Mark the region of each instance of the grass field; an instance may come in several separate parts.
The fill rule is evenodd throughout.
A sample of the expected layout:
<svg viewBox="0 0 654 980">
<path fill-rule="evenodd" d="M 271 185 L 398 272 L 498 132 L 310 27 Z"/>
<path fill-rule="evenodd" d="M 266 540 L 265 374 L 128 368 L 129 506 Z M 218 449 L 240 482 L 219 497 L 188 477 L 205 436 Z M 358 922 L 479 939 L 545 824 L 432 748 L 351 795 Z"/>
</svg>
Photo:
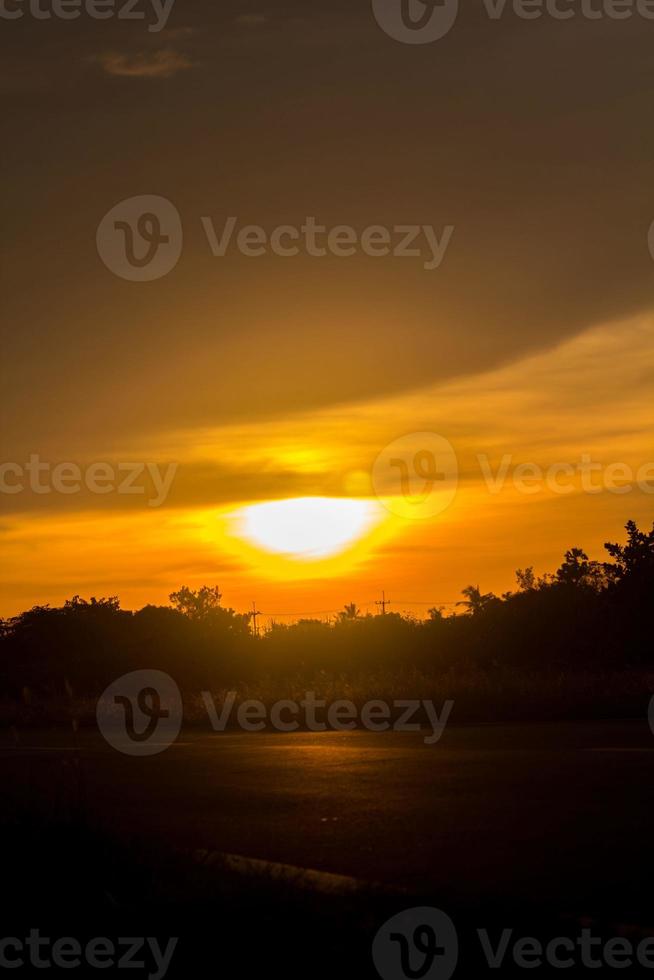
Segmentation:
<svg viewBox="0 0 654 980">
<path fill-rule="evenodd" d="M 359 710 L 366 701 L 381 700 L 390 704 L 400 698 L 427 699 L 439 704 L 452 699 L 455 703 L 451 723 L 590 719 L 647 717 L 648 703 L 654 691 L 654 672 L 645 669 L 624 671 L 535 671 L 460 669 L 439 673 L 428 673 L 414 669 L 333 675 L 323 672 L 279 678 L 265 678 L 260 681 L 233 685 L 236 693 L 235 709 L 243 700 L 256 699 L 269 706 L 281 699 L 302 700 L 308 690 L 329 703 L 341 699 L 351 700 Z M 88 697 L 43 697 L 26 689 L 21 700 L 0 700 L 0 723 L 18 730 L 22 727 L 67 726 L 74 719 L 79 726 L 95 727 L 97 699 Z M 209 721 L 201 691 L 184 691 L 184 725 L 208 729 Z M 213 689 L 210 693 L 217 708 L 223 703 L 228 689 Z M 234 709 L 229 724 L 236 725 Z"/>
</svg>

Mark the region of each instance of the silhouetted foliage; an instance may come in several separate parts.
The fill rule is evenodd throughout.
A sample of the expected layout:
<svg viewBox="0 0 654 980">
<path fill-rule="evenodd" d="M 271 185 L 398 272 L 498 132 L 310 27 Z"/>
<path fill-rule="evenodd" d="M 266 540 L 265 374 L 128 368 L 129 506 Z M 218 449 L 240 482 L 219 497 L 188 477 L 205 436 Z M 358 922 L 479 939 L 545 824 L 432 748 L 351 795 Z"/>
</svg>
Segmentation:
<svg viewBox="0 0 654 980">
<path fill-rule="evenodd" d="M 352 601 L 331 622 L 304 618 L 293 624 L 272 623 L 258 637 L 253 634 L 250 616 L 222 606 L 219 588 L 206 586 L 196 591 L 183 587 L 170 595 L 171 606 L 147 606 L 137 612 L 122 611 L 117 597 L 83 599 L 76 595 L 61 607 L 37 606 L 11 619 L 0 621 L 0 684 L 3 697 L 21 698 L 26 688 L 45 695 L 96 694 L 122 673 L 146 667 L 168 671 L 187 692 L 275 675 L 310 676 L 322 671 L 343 675 L 393 667 L 438 671 L 461 668 L 560 669 L 623 669 L 652 665 L 652 599 L 654 595 L 654 529 L 644 533 L 630 520 L 625 544 L 606 544 L 611 562 L 592 561 L 578 546 L 567 551 L 557 572 L 537 578 L 532 567 L 516 571 L 517 590 L 498 597 L 471 585 L 463 589 L 462 611 L 446 617 L 441 609 L 430 609 L 424 622 L 396 613 L 364 616 Z"/>
<path fill-rule="evenodd" d="M 344 605 L 343 609 L 339 614 L 340 621 L 352 621 L 360 618 L 360 611 L 354 602 Z"/>
</svg>

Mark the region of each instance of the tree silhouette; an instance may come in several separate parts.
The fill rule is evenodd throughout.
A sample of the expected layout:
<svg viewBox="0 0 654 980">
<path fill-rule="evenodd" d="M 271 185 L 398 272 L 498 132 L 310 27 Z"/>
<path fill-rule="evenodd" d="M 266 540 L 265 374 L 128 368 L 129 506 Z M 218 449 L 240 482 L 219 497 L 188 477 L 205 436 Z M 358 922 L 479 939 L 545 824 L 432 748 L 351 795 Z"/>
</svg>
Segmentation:
<svg viewBox="0 0 654 980">
<path fill-rule="evenodd" d="M 348 621 L 354 621 L 360 618 L 360 611 L 355 602 L 350 603 L 345 605 L 342 611 L 340 611 L 338 615 L 341 622 Z"/>
<path fill-rule="evenodd" d="M 517 569 L 515 574 L 518 586 L 521 592 L 526 592 L 532 591 L 538 588 L 533 566 L 530 566 L 524 569 Z"/>
<path fill-rule="evenodd" d="M 0 696 L 20 702 L 25 687 L 45 698 L 64 696 L 67 682 L 75 693 L 97 696 L 116 676 L 141 668 L 167 670 L 184 689 L 194 691 L 270 678 L 301 679 L 302 685 L 330 675 L 405 676 L 406 671 L 434 672 L 502 669 L 526 673 L 556 670 L 562 677 L 579 670 L 594 673 L 641 668 L 649 673 L 654 667 L 651 639 L 654 628 L 654 528 L 642 532 L 632 520 L 626 526 L 626 543 L 605 545 L 611 561 L 592 561 L 580 547 L 569 548 L 555 573 L 536 576 L 531 566 L 516 571 L 518 588 L 499 597 L 470 584 L 463 591 L 463 614 L 431 608 L 425 621 L 397 613 L 362 615 L 355 602 L 348 602 L 330 622 L 307 618 L 295 623 L 272 624 L 257 637 L 252 634 L 249 614 L 222 607 L 219 587 L 206 585 L 192 591 L 187 585 L 170 594 L 170 606 L 149 605 L 136 612 L 122 610 L 117 597 L 83 599 L 77 594 L 58 608 L 38 606 L 0 622 Z"/>
<path fill-rule="evenodd" d="M 624 546 L 614 543 L 606 543 L 605 548 L 613 560 L 613 564 L 607 563 L 604 568 L 608 576 L 614 581 L 620 581 L 628 578 L 653 580 L 654 574 L 654 525 L 649 532 L 641 532 L 634 521 L 628 521 L 625 527 L 627 531 L 627 542 Z"/>
<path fill-rule="evenodd" d="M 203 586 L 198 590 L 194 591 L 183 585 L 177 592 L 170 594 L 169 598 L 172 605 L 175 609 L 191 620 L 200 621 L 208 619 L 220 606 L 222 595 L 217 587 Z"/>
<path fill-rule="evenodd" d="M 605 581 L 604 572 L 604 567 L 601 563 L 589 560 L 588 556 L 581 548 L 572 548 L 565 553 L 564 561 L 555 574 L 555 580 L 559 585 L 596 589 L 601 588 Z"/>
<path fill-rule="evenodd" d="M 474 616 L 478 616 L 488 609 L 493 603 L 499 601 L 493 593 L 482 594 L 478 586 L 474 586 L 470 585 L 461 590 L 466 599 L 456 604 L 460 606 L 465 606 L 470 614 Z"/>
</svg>

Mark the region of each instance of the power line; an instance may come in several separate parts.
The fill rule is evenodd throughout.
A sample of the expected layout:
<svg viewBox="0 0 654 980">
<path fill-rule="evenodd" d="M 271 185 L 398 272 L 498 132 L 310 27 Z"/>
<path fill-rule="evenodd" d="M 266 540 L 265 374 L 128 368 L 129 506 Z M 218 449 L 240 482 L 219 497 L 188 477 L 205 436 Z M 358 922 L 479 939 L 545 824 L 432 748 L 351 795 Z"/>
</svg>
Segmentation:
<svg viewBox="0 0 654 980">
<path fill-rule="evenodd" d="M 250 614 L 252 620 L 253 628 L 253 632 L 254 636 L 259 636 L 259 630 L 257 622 L 257 617 L 262 613 L 256 609 L 256 603 L 253 599 L 252 606 L 252 610 Z"/>
<path fill-rule="evenodd" d="M 458 600 L 432 600 L 428 601 L 420 600 L 405 600 L 395 600 L 395 605 L 422 605 L 429 606 L 452 605 L 458 605 Z"/>
<path fill-rule="evenodd" d="M 385 595 L 385 591 L 382 590 L 382 600 L 376 600 L 374 604 L 381 608 L 383 616 L 386 612 L 386 606 L 391 604 L 391 600 L 387 600 Z"/>
<path fill-rule="evenodd" d="M 269 612 L 271 611 L 258 612 L 257 615 L 274 616 L 293 616 L 324 615 L 336 613 L 342 611 L 343 607 L 338 608 L 317 610 L 305 610 L 293 612 Z M 434 606 L 447 605 L 457 605 L 459 600 L 411 600 L 397 599 L 392 601 L 395 605 L 401 606 L 414 605 Z M 369 607 L 376 604 L 381 605 L 381 600 L 369 600 L 361 603 L 362 606 Z M 391 605 L 391 600 L 385 600 L 387 605 Z"/>
<path fill-rule="evenodd" d="M 272 617 L 277 616 L 281 617 L 288 616 L 297 616 L 302 617 L 314 615 L 325 615 L 337 613 L 341 610 L 335 609 L 331 609 L 327 610 L 304 610 L 300 612 L 264 612 L 258 614 Z"/>
<path fill-rule="evenodd" d="M 382 614 L 385 614 L 385 607 L 393 604 L 398 607 L 413 606 L 437 607 L 450 605 L 454 606 L 458 604 L 458 600 L 409 600 L 401 599 L 391 600 L 385 598 L 385 591 L 382 591 L 382 599 L 364 601 L 360 605 L 368 608 L 374 605 L 382 608 Z M 249 613 L 253 617 L 257 616 L 276 617 L 302 617 L 337 614 L 342 611 L 344 607 L 316 610 L 288 611 L 253 611 Z"/>
</svg>

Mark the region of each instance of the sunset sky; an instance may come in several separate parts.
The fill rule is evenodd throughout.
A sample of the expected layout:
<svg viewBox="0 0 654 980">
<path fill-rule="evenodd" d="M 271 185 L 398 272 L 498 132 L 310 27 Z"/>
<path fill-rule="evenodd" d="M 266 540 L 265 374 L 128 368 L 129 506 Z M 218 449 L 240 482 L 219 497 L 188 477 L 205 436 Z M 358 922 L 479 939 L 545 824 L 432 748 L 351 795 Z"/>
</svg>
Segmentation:
<svg viewBox="0 0 654 980">
<path fill-rule="evenodd" d="M 380 30 L 368 3 L 176 2 L 165 30 L 151 34 L 143 22 L 20 19 L 0 22 L 0 83 L 5 109 L 2 167 L 7 198 L 1 232 L 2 329 L 0 462 L 22 466 L 32 454 L 50 462 L 178 465 L 169 495 L 158 508 L 136 494 L 0 493 L 0 617 L 74 595 L 119 595 L 126 609 L 163 601 L 179 585 L 219 584 L 226 604 L 245 611 L 254 599 L 265 617 L 327 612 L 351 601 L 372 612 L 383 588 L 396 609 L 424 615 L 428 606 L 454 602 L 468 583 L 499 592 L 511 588 L 517 566 L 553 571 L 567 547 L 582 546 L 596 559 L 630 517 L 650 526 L 654 517 L 654 407 L 654 265 L 647 243 L 654 212 L 651 117 L 654 21 L 489 19 L 481 5 L 464 8 L 448 37 L 424 46 L 401 44 Z M 433 271 L 411 256 L 212 255 L 201 219 L 209 216 L 219 229 L 229 217 L 269 230 L 315 217 L 324 226 L 455 226 L 443 263 Z M 128 282 L 111 273 L 95 248 L 98 224 L 119 201 L 156 194 L 175 204 L 184 228 L 184 248 L 176 268 L 153 282 Z M 449 440 L 458 464 L 458 489 L 448 506 L 431 516 L 406 517 L 374 483 L 374 461 L 397 439 L 426 431 Z M 519 464 L 576 466 L 586 457 L 605 468 L 617 463 L 648 481 L 590 492 L 577 471 L 564 494 L 550 484 L 519 490 L 511 476 Z M 325 498 L 324 507 L 296 505 L 309 546 L 343 540 L 333 553 L 294 557 L 274 553 L 285 511 L 247 511 L 247 507 L 298 498 Z M 483 478 L 505 461 L 506 481 L 495 493 Z"/>
</svg>

